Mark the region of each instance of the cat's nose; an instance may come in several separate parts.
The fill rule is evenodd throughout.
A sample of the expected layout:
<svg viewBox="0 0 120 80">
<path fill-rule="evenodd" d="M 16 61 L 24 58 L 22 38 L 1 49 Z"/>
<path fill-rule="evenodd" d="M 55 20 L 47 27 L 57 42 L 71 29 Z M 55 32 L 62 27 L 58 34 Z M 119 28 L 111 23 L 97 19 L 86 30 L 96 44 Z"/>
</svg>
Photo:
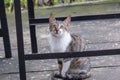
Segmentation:
<svg viewBox="0 0 120 80">
<path fill-rule="evenodd" d="M 56 34 L 58 34 L 59 30 L 58 31 L 57 29 Z"/>
<path fill-rule="evenodd" d="M 56 34 L 60 33 L 59 32 L 59 29 L 56 29 Z"/>
</svg>

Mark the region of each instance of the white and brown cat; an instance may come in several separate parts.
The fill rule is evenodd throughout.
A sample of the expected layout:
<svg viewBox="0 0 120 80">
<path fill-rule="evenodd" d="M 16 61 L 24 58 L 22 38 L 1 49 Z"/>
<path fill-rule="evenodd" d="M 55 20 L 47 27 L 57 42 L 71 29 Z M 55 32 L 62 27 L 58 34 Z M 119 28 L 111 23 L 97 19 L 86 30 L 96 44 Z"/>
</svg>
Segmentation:
<svg viewBox="0 0 120 80">
<path fill-rule="evenodd" d="M 71 17 L 69 16 L 63 21 L 57 21 L 53 15 L 51 14 L 49 18 L 49 24 L 50 36 L 51 34 L 50 39 L 50 44 L 51 52 L 57 53 L 60 52 L 72 52 L 83 51 L 84 47 L 83 38 L 82 40 L 79 36 L 72 34 L 70 34 L 69 27 L 70 27 Z M 63 59 L 58 59 L 59 73 L 62 77 L 66 77 L 73 78 L 75 77 L 83 79 L 90 77 L 91 73 L 90 75 L 90 62 L 89 58 L 63 58 L 65 59 L 61 58 Z"/>
</svg>

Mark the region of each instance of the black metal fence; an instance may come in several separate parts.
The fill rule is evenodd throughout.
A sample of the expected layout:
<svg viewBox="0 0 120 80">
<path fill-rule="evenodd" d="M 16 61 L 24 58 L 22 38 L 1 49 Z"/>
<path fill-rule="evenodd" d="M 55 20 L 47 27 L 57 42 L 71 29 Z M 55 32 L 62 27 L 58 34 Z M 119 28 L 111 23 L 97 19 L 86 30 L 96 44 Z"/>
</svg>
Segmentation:
<svg viewBox="0 0 120 80">
<path fill-rule="evenodd" d="M 23 35 L 23 29 L 22 24 L 21 13 L 20 0 L 14 0 L 15 4 L 15 13 L 16 23 L 17 39 L 18 49 L 19 65 L 20 76 L 20 80 L 26 80 L 26 72 L 25 61 L 28 60 L 34 60 L 49 59 L 64 58 L 79 57 L 85 57 L 98 56 L 113 55 L 119 55 L 120 53 L 120 49 L 106 50 L 89 51 L 81 52 L 74 52 L 74 54 L 72 54 L 72 52 L 61 54 L 63 53 L 53 53 L 43 54 L 45 53 L 37 54 L 24 54 L 24 50 Z M 37 49 L 36 33 L 35 29 L 35 25 L 31 25 L 31 24 L 44 23 L 48 23 L 48 19 L 47 18 L 43 19 L 35 19 L 34 11 L 33 0 L 28 0 L 28 6 L 29 20 L 30 32 L 31 36 L 32 48 L 32 52 L 34 53 L 38 52 Z M 112 14 L 98 15 L 86 16 L 82 16 L 72 17 L 73 22 L 74 21 L 89 20 L 101 19 L 105 19 L 120 18 L 120 13 L 116 13 L 118 14 Z M 65 18 L 63 17 L 58 17 L 60 18 L 56 18 L 61 20 Z"/>
<path fill-rule="evenodd" d="M 12 55 L 11 52 L 10 40 L 9 36 L 8 27 L 6 15 L 5 10 L 4 0 L 1 0 L 0 3 L 0 18 L 1 24 L 0 33 L 0 37 L 3 37 L 3 41 L 5 53 L 5 57 L 7 58 L 11 58 Z"/>
</svg>

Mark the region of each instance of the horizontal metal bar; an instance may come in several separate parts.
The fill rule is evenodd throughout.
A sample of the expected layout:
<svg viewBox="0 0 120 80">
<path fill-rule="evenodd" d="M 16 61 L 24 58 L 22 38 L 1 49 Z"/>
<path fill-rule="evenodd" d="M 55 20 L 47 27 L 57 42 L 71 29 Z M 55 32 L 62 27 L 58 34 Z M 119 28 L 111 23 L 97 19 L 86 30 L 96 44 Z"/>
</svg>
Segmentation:
<svg viewBox="0 0 120 80">
<path fill-rule="evenodd" d="M 74 21 L 78 21 L 89 20 L 94 20 L 105 19 L 109 19 L 120 18 L 120 13 L 117 13 L 113 14 L 108 14 L 94 15 L 82 16 L 78 16 L 72 17 L 72 19 L 70 20 Z M 30 19 L 30 25 L 33 25 L 41 23 L 48 23 L 48 18 L 41 18 L 39 19 Z M 55 19 L 60 20 L 64 20 L 66 18 L 64 17 L 58 17 Z"/>
<path fill-rule="evenodd" d="M 58 53 L 48 53 L 34 54 L 26 54 L 25 56 L 25 60 L 34 60 L 47 59 L 52 59 L 63 58 L 67 58 L 80 57 L 88 57 L 101 56 L 115 55 L 120 55 L 120 49 L 114 49 L 110 50 L 103 50 L 91 51 L 77 52 L 72 52 Z"/>
<path fill-rule="evenodd" d="M 3 31 L 4 30 L 0 29 L 0 37 L 3 37 Z"/>
</svg>

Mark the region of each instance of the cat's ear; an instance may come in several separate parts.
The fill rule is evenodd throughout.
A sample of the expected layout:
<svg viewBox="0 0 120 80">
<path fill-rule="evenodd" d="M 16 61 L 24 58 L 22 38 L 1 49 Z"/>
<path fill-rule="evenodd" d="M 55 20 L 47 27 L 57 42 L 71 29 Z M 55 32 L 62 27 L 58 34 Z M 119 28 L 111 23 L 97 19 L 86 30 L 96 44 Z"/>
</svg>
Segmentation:
<svg viewBox="0 0 120 80">
<path fill-rule="evenodd" d="M 62 23 L 68 27 L 70 25 L 71 21 L 71 16 L 70 15 L 63 21 L 64 22 Z"/>
<path fill-rule="evenodd" d="M 52 13 L 51 13 L 49 18 L 49 22 L 50 24 L 56 21 L 56 20 Z"/>
</svg>

